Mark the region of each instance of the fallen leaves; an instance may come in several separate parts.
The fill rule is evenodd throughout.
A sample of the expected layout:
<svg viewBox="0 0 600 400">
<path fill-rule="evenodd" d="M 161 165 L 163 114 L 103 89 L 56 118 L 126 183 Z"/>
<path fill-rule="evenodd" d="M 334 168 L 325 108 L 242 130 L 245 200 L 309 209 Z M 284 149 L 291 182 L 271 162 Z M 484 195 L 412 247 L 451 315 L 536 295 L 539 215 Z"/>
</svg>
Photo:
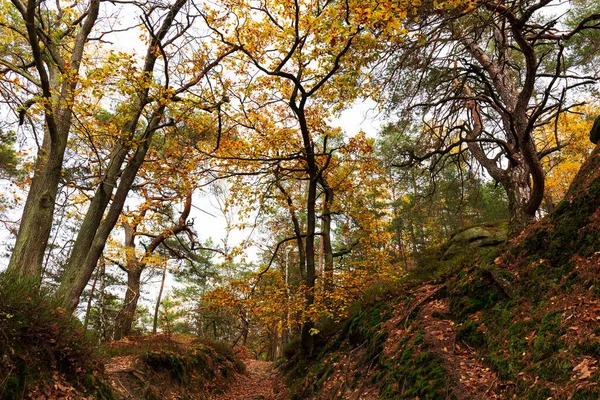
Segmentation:
<svg viewBox="0 0 600 400">
<path fill-rule="evenodd" d="M 572 379 L 584 380 L 589 378 L 599 369 L 596 365 L 599 361 L 590 357 L 585 357 L 578 365 L 574 367 L 573 371 L 574 375 Z"/>
</svg>

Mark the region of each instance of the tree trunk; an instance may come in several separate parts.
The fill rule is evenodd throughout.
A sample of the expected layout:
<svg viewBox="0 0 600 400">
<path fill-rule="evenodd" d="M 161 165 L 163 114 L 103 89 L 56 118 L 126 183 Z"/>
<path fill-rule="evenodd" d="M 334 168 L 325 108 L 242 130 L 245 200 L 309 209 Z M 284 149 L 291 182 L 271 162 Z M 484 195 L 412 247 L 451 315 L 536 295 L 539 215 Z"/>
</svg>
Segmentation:
<svg viewBox="0 0 600 400">
<path fill-rule="evenodd" d="M 334 281 L 334 269 L 333 250 L 331 240 L 331 207 L 333 202 L 334 192 L 327 184 L 324 185 L 325 195 L 325 199 L 323 205 L 323 210 L 321 228 L 322 247 L 324 262 L 324 284 L 324 295 L 326 304 L 330 303 L 329 298 L 333 291 Z"/>
<path fill-rule="evenodd" d="M 306 253 L 306 275 L 305 284 L 306 288 L 305 303 L 305 311 L 310 311 L 315 301 L 314 289 L 316 276 L 315 275 L 315 251 L 314 246 L 316 219 L 316 196 L 317 182 L 316 171 L 312 170 L 307 196 L 307 222 Z M 313 356 L 314 344 L 313 330 L 315 326 L 311 316 L 305 314 L 301 332 L 301 338 L 302 352 L 305 357 L 310 358 Z"/>
<path fill-rule="evenodd" d="M 161 280 L 161 284 L 156 303 L 155 308 L 153 324 L 153 329 L 152 333 L 155 334 L 157 333 L 158 318 L 160 303 L 161 303 L 162 295 L 164 289 L 165 279 L 166 279 L 167 263 L 165 262 L 163 269 L 162 279 Z"/>
<path fill-rule="evenodd" d="M 66 146 L 71 124 L 72 114 L 73 95 L 77 87 L 77 79 L 63 79 L 63 74 L 73 77 L 78 76 L 85 45 L 98 16 L 100 0 L 91 1 L 82 24 L 74 39 L 70 59 L 59 60 L 65 64 L 64 70 L 60 70 L 57 60 L 50 61 L 44 55 L 40 45 L 37 22 L 40 17 L 35 1 L 29 0 L 26 7 L 17 8 L 24 20 L 35 67 L 39 76 L 41 92 L 41 102 L 44 106 L 45 127 L 42 146 L 38 152 L 32 181 L 28 194 L 14 248 L 6 271 L 16 276 L 27 277 L 41 282 L 41 276 L 43 259 L 52 226 L 54 209 Z M 44 42 L 46 47 L 50 47 L 59 54 L 57 47 L 63 43 L 54 43 L 49 39 Z"/>
<path fill-rule="evenodd" d="M 246 346 L 249 330 L 249 322 L 245 317 L 244 315 L 240 315 L 240 330 L 233 342 L 231 347 L 233 347 L 237 346 L 240 340 L 242 340 L 241 346 L 245 347 Z M 216 329 L 214 333 L 215 339 L 217 336 Z M 215 322 L 215 326 L 216 328 L 216 324 Z"/>
<path fill-rule="evenodd" d="M 525 164 L 521 163 L 516 165 L 510 166 L 506 171 L 507 178 L 505 182 L 501 182 L 507 194 L 510 218 L 509 223 L 509 232 L 514 235 L 518 234 L 526 227 L 535 221 L 535 214 L 528 213 L 528 207 L 532 194 L 532 189 L 530 183 L 530 175 L 529 170 Z"/>
<path fill-rule="evenodd" d="M 120 215 L 129 192 L 139 169 L 143 163 L 154 133 L 161 121 L 165 106 L 156 111 L 150 123 L 146 129 L 146 134 L 134 155 L 123 172 L 109 210 L 96 231 L 90 247 L 86 251 L 85 263 L 77 264 L 69 262 L 57 293 L 68 312 L 73 312 L 76 308 L 81 294 L 90 278 L 96 264 L 104 249 L 107 240 Z"/>
<path fill-rule="evenodd" d="M 104 257 L 101 257 L 98 264 L 99 272 L 99 277 L 100 281 L 98 305 L 99 309 L 99 343 L 107 340 L 106 326 L 105 309 L 105 261 Z"/>
<path fill-rule="evenodd" d="M 69 130 L 59 132 L 59 136 L 55 141 L 51 141 L 49 135 L 45 134 L 42 148 L 38 154 L 38 158 L 35 167 L 35 172 L 25 205 L 16 241 L 7 270 L 8 273 L 41 281 L 41 274 L 44 255 L 51 229 L 55 204 L 62 168 L 62 164 Z"/>
<path fill-rule="evenodd" d="M 98 270 L 94 279 L 90 293 L 86 310 L 84 322 L 84 331 L 87 331 L 89 322 L 90 312 L 94 294 L 100 270 L 99 271 L 99 267 Z"/>
<path fill-rule="evenodd" d="M 125 200 L 148 150 L 154 133 L 158 128 L 163 117 L 166 105 L 164 103 L 154 111 L 144 132 L 138 139 L 139 144 L 134 154 L 122 172 L 121 167 L 130 148 L 130 144 L 120 143 L 111 153 L 111 159 L 105 175 L 93 198 L 77 238 L 58 292 L 59 298 L 69 312 L 73 312 L 76 308 L 82 291 L 89 280 L 93 269 L 122 210 Z M 156 50 L 167 35 L 177 15 L 187 0 L 177 0 L 168 10 L 159 28 L 149 44 L 145 58 L 143 71 L 147 78 L 152 78 L 158 54 Z M 149 87 L 144 87 L 133 96 L 135 103 L 128 122 L 123 129 L 126 142 L 133 138 L 144 110 L 149 103 Z M 120 180 L 113 201 L 106 217 L 102 219 L 116 183 L 116 179 L 120 174 Z"/>
<path fill-rule="evenodd" d="M 134 267 L 128 269 L 128 285 L 123 305 L 116 322 L 115 335 L 115 339 L 118 340 L 131 334 L 132 325 L 134 320 L 135 312 L 137 308 L 137 304 L 140 297 L 140 288 L 142 268 L 132 268 Z"/>
</svg>

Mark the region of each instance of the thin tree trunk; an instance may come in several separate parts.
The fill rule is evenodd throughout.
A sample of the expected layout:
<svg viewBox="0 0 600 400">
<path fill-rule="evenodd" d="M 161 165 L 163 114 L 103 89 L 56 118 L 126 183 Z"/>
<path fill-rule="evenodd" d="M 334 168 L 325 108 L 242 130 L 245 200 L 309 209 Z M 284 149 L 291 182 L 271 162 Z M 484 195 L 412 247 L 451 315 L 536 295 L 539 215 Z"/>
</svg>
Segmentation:
<svg viewBox="0 0 600 400">
<path fill-rule="evenodd" d="M 305 301 L 305 310 L 311 309 L 315 301 L 315 295 L 314 291 L 315 283 L 315 250 L 314 246 L 316 219 L 316 198 L 317 180 L 316 171 L 312 167 L 310 172 L 311 178 L 309 181 L 309 186 L 307 196 L 307 226 L 306 249 L 306 275 L 305 284 L 306 288 Z M 314 321 L 308 316 L 305 315 L 301 330 L 301 338 L 302 350 L 305 357 L 310 358 L 313 356 L 314 344 L 314 335 L 313 337 Z"/>
<path fill-rule="evenodd" d="M 294 208 L 293 201 L 291 197 L 279 181 L 279 177 L 276 177 L 276 185 L 285 198 L 293 225 L 294 229 L 294 233 L 296 238 L 296 243 L 298 251 L 299 259 L 298 263 L 299 267 L 300 276 L 305 280 L 306 273 L 305 269 L 306 261 L 306 255 L 304 246 L 304 242 L 302 238 L 302 229 Z"/>
<path fill-rule="evenodd" d="M 99 341 L 102 342 L 107 340 L 106 328 L 105 307 L 105 260 L 102 256 L 99 261 L 99 277 L 100 281 L 99 296 L 99 329 L 100 333 L 99 337 Z"/>
<path fill-rule="evenodd" d="M 90 312 L 94 294 L 96 285 L 98 280 L 99 272 L 100 274 L 100 269 L 98 268 L 96 275 L 93 282 L 88 301 L 84 322 L 84 331 L 87 331 L 89 322 Z"/>
<path fill-rule="evenodd" d="M 244 315 L 241 314 L 240 317 L 240 330 L 233 342 L 231 347 L 233 347 L 237 346 L 239 341 L 242 340 L 241 346 L 245 347 L 247 343 L 247 341 L 249 330 L 249 322 Z M 215 331 L 215 339 L 216 337 L 216 329 Z M 216 328 L 216 323 L 215 326 Z"/>
<path fill-rule="evenodd" d="M 331 208 L 333 201 L 334 193 L 323 178 L 325 194 L 325 200 L 323 204 L 323 213 L 321 217 L 322 222 L 321 225 L 322 248 L 324 261 L 324 294 L 326 303 L 329 303 L 329 296 L 333 292 L 334 282 L 334 277 L 333 275 L 334 271 L 333 250 L 331 242 Z"/>
<path fill-rule="evenodd" d="M 165 282 L 167 267 L 167 262 L 164 263 L 162 278 L 161 280 L 161 284 L 156 303 L 155 308 L 153 324 L 153 334 L 156 334 L 157 332 L 158 319 L 159 309 L 160 305 Z"/>
</svg>

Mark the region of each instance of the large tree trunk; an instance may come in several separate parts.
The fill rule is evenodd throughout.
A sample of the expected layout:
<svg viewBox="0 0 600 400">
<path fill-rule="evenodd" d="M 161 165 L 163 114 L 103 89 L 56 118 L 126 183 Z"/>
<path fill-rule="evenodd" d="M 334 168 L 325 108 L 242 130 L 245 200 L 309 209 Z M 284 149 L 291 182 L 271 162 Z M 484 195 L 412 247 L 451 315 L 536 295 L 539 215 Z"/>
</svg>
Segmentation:
<svg viewBox="0 0 600 400">
<path fill-rule="evenodd" d="M 518 165 L 506 170 L 507 174 L 507 178 L 505 182 L 501 182 L 507 194 L 510 218 L 509 223 L 509 233 L 516 235 L 535 220 L 535 214 L 529 214 L 527 206 L 531 198 L 532 192 L 530 184 L 530 176 L 528 168 L 524 165 Z"/>
<path fill-rule="evenodd" d="M 86 253 L 85 262 L 76 265 L 70 262 L 67 266 L 57 294 L 62 301 L 68 312 L 73 312 L 77 307 L 80 295 L 86 286 L 97 262 L 103 251 L 107 240 L 119 217 L 139 169 L 143 163 L 154 133 L 160 123 L 164 110 L 164 106 L 159 108 L 147 128 L 146 134 L 136 152 L 122 173 L 117 189 L 107 214 L 100 224 Z"/>
<path fill-rule="evenodd" d="M 128 271 L 128 285 L 122 310 L 120 312 L 116 322 L 115 335 L 115 339 L 118 340 L 126 336 L 130 335 L 138 302 L 140 295 L 141 280 L 142 268 L 130 268 Z"/>
<path fill-rule="evenodd" d="M 7 270 L 10 274 L 41 281 L 43 259 L 52 225 L 55 204 L 65 151 L 71 123 L 73 98 L 77 85 L 78 79 L 65 78 L 62 74 L 72 77 L 78 76 L 85 45 L 98 16 L 100 0 L 94 0 L 90 2 L 83 21 L 72 43 L 72 52 L 69 59 L 61 60 L 45 57 L 40 42 L 38 25 L 39 9 L 35 0 L 28 0 L 26 6 L 19 2 L 21 6 L 16 8 L 25 22 L 29 42 L 34 65 L 39 76 L 41 95 L 41 102 L 44 106 L 44 136 L 42 146 L 38 152 L 32 181 L 27 198 L 15 244 Z M 44 47 L 51 47 L 52 54 L 60 54 L 58 47 L 64 43 L 55 43 L 50 39 L 46 39 Z"/>
<path fill-rule="evenodd" d="M 41 281 L 41 275 L 43 260 L 52 225 L 55 204 L 69 129 L 60 129 L 55 140 L 51 140 L 49 134 L 45 134 L 42 148 L 38 154 L 38 158 L 35 165 L 35 172 L 25 205 L 14 249 L 7 269 L 8 273 Z"/>
<path fill-rule="evenodd" d="M 139 144 L 124 170 L 120 169 L 131 146 L 130 142 L 138 128 L 140 118 L 149 102 L 149 87 L 143 87 L 133 97 L 134 106 L 127 123 L 123 128 L 125 140 L 114 148 L 110 156 L 110 163 L 91 203 L 77 238 L 58 292 L 59 297 L 68 311 L 73 312 L 77 306 L 81 293 L 89 281 L 93 268 L 101 254 L 108 238 L 122 210 L 125 200 L 148 150 L 153 136 L 163 118 L 166 106 L 165 101 L 153 112 L 145 132 L 135 141 Z M 156 62 L 159 54 L 156 50 L 169 33 L 177 15 L 188 0 L 177 0 L 168 10 L 160 26 L 152 37 L 144 61 L 143 74 L 148 78 L 152 78 Z M 120 180 L 107 216 L 102 218 L 111 198 L 116 181 L 120 175 Z M 216 64 L 210 63 L 208 69 L 212 68 Z"/>
</svg>

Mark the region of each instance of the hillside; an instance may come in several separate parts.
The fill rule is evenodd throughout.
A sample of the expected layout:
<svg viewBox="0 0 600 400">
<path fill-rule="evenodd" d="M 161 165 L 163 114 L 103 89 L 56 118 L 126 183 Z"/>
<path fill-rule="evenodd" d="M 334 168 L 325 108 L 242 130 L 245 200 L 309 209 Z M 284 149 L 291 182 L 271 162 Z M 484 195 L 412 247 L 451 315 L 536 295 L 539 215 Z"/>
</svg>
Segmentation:
<svg viewBox="0 0 600 400">
<path fill-rule="evenodd" d="M 332 399 L 513 399 L 600 399 L 598 363 L 600 356 L 600 243 L 598 239 L 600 218 L 600 149 L 596 148 L 575 179 L 567 195 L 554 212 L 499 248 L 475 251 L 469 248 L 446 262 L 433 257 L 410 272 L 401 286 L 375 295 L 326 342 L 316 360 L 305 369 L 293 361 L 287 363 L 293 398 Z"/>
</svg>

